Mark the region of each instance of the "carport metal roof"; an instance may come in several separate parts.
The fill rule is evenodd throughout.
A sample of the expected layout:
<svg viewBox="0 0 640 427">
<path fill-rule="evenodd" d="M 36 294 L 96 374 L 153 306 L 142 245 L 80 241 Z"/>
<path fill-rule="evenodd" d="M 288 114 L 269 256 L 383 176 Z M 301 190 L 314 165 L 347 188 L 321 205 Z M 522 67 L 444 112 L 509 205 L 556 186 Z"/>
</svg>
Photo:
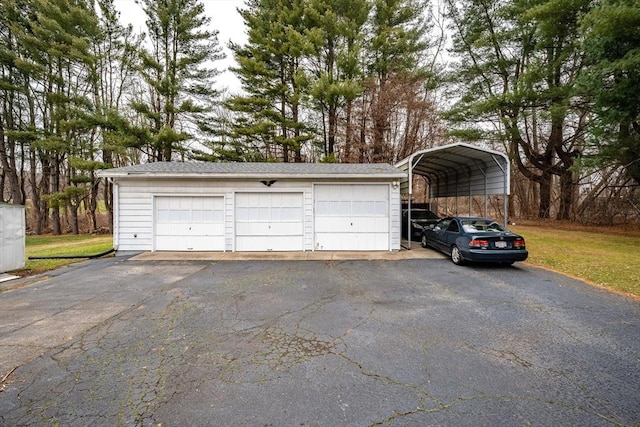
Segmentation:
<svg viewBox="0 0 640 427">
<path fill-rule="evenodd" d="M 425 176 L 429 183 L 430 198 L 499 194 L 509 194 L 510 190 L 509 181 L 509 161 L 505 154 L 495 151 L 489 150 L 463 143 L 458 143 L 424 150 L 417 152 L 397 163 L 396 167 L 408 173 L 405 179 L 401 179 L 401 193 L 412 195 L 413 174 Z"/>
<path fill-rule="evenodd" d="M 429 198 L 485 196 L 485 215 L 486 217 L 487 195 L 500 194 L 504 195 L 504 219 L 507 224 L 507 197 L 510 192 L 510 168 L 508 159 L 505 154 L 464 143 L 457 143 L 449 145 L 422 150 L 415 153 L 394 165 L 408 174 L 400 182 L 401 194 L 408 195 L 409 211 L 408 221 L 410 222 L 411 201 L 413 192 L 413 180 L 414 174 L 425 177 L 429 185 Z"/>
</svg>

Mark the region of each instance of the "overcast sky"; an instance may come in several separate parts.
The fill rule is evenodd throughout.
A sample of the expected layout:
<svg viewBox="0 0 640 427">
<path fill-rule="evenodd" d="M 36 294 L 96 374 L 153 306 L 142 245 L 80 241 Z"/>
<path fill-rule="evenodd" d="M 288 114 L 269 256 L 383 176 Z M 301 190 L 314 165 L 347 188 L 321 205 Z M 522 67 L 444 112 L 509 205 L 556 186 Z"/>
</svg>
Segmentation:
<svg viewBox="0 0 640 427">
<path fill-rule="evenodd" d="M 227 47 L 229 40 L 238 43 L 244 43 L 246 39 L 244 24 L 240 15 L 238 13 L 236 9 L 244 7 L 244 0 L 201 0 L 205 7 L 205 12 L 211 19 L 211 24 L 214 29 L 219 31 L 219 41 L 227 57 L 224 61 L 219 61 L 215 65 L 219 70 L 224 71 L 235 62 L 234 61 L 231 53 Z M 145 30 L 145 22 L 146 16 L 140 7 L 136 4 L 134 0 L 114 0 L 115 5 L 121 13 L 121 20 L 123 24 L 133 24 L 135 32 L 141 32 Z M 240 88 L 239 82 L 231 72 L 226 71 L 218 77 L 218 90 L 227 87 L 232 91 L 237 92 Z"/>
</svg>

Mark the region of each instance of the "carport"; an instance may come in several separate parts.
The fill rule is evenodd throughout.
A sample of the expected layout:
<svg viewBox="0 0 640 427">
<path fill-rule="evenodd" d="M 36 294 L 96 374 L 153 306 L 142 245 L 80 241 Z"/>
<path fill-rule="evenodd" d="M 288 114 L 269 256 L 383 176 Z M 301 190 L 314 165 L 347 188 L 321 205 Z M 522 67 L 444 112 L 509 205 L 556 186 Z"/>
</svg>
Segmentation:
<svg viewBox="0 0 640 427">
<path fill-rule="evenodd" d="M 402 197 L 407 199 L 408 205 L 408 215 L 407 219 L 409 228 L 411 223 L 411 207 L 413 195 L 413 183 L 414 175 L 424 176 L 428 184 L 429 199 L 448 198 L 456 198 L 456 214 L 458 214 L 458 198 L 463 197 L 469 197 L 469 216 L 471 213 L 473 196 L 484 196 L 484 216 L 488 216 L 488 195 L 503 195 L 504 211 L 504 224 L 508 223 L 507 212 L 508 196 L 510 192 L 509 176 L 510 176 L 509 162 L 506 154 L 464 143 L 457 143 L 449 145 L 422 150 L 415 153 L 399 162 L 394 166 L 406 172 L 406 176 L 400 180 L 400 189 Z M 409 238 L 409 248 L 411 243 Z"/>
</svg>

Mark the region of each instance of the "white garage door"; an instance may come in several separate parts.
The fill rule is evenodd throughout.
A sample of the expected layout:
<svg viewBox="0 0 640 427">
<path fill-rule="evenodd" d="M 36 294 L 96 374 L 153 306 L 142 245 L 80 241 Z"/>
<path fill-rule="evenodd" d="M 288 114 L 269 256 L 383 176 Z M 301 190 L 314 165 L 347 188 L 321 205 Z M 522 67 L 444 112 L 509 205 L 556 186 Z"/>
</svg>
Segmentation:
<svg viewBox="0 0 640 427">
<path fill-rule="evenodd" d="M 303 251 L 304 224 L 303 217 L 303 193 L 236 193 L 235 197 L 236 209 L 236 251 Z"/>
<path fill-rule="evenodd" d="M 319 250 L 388 250 L 390 237 L 389 230 L 389 185 L 355 185 L 316 185 L 314 190 L 315 210 L 315 247 Z"/>
<path fill-rule="evenodd" d="M 213 197 L 163 196 L 155 198 L 155 250 L 192 251 L 212 251 L 224 250 L 224 197 Z"/>
</svg>

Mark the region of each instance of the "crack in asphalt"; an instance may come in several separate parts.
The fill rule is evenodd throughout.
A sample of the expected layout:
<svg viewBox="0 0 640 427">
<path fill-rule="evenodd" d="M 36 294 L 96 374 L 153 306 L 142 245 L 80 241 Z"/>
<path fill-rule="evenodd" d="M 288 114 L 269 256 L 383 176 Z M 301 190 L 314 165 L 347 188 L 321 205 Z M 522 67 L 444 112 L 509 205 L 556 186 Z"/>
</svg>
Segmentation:
<svg viewBox="0 0 640 427">
<path fill-rule="evenodd" d="M 325 360 L 340 360 L 357 381 L 383 391 L 401 390 L 405 400 L 385 407 L 367 421 L 370 426 L 391 424 L 421 414 L 444 413 L 466 403 L 476 401 L 511 401 L 534 402 L 588 414 L 614 425 L 623 425 L 612 415 L 616 411 L 595 395 L 577 378 L 552 366 L 543 366 L 514 348 L 475 344 L 470 341 L 447 341 L 437 329 L 417 329 L 416 324 L 405 324 L 406 320 L 427 310 L 418 290 L 422 284 L 401 272 L 395 279 L 396 286 L 366 287 L 370 271 L 358 273 L 349 268 L 350 262 L 327 262 L 327 281 L 322 289 L 305 289 L 311 295 L 298 299 L 296 288 L 300 282 L 279 280 L 279 271 L 264 272 L 259 269 L 222 281 L 205 266 L 157 288 L 126 308 L 83 331 L 74 338 L 14 372 L 16 397 L 9 413 L 0 414 L 0 423 L 29 425 L 52 424 L 82 424 L 159 425 L 163 423 L 162 407 L 173 407 L 197 396 L 200 389 L 221 385 L 263 385 L 294 377 L 300 370 L 329 365 Z M 429 359 L 436 345 L 443 352 L 446 343 L 488 360 L 495 359 L 523 370 L 545 371 L 551 379 L 559 377 L 576 387 L 587 400 L 580 404 L 522 394 L 487 394 L 453 377 L 450 382 L 461 396 L 450 398 L 429 381 L 431 377 Z M 370 335 L 384 324 L 389 326 L 387 333 L 398 335 L 402 341 L 412 342 L 419 347 L 412 355 L 423 364 L 412 368 L 413 379 L 366 359 L 368 349 L 376 340 Z M 465 305 L 469 301 L 454 295 L 456 303 Z M 330 319 L 334 312 L 346 314 L 339 319 Z M 340 400 L 340 407 L 345 412 L 348 404 Z M 376 271 L 382 281 L 387 279 L 382 272 Z M 580 342 L 568 329 L 565 334 Z"/>
</svg>

